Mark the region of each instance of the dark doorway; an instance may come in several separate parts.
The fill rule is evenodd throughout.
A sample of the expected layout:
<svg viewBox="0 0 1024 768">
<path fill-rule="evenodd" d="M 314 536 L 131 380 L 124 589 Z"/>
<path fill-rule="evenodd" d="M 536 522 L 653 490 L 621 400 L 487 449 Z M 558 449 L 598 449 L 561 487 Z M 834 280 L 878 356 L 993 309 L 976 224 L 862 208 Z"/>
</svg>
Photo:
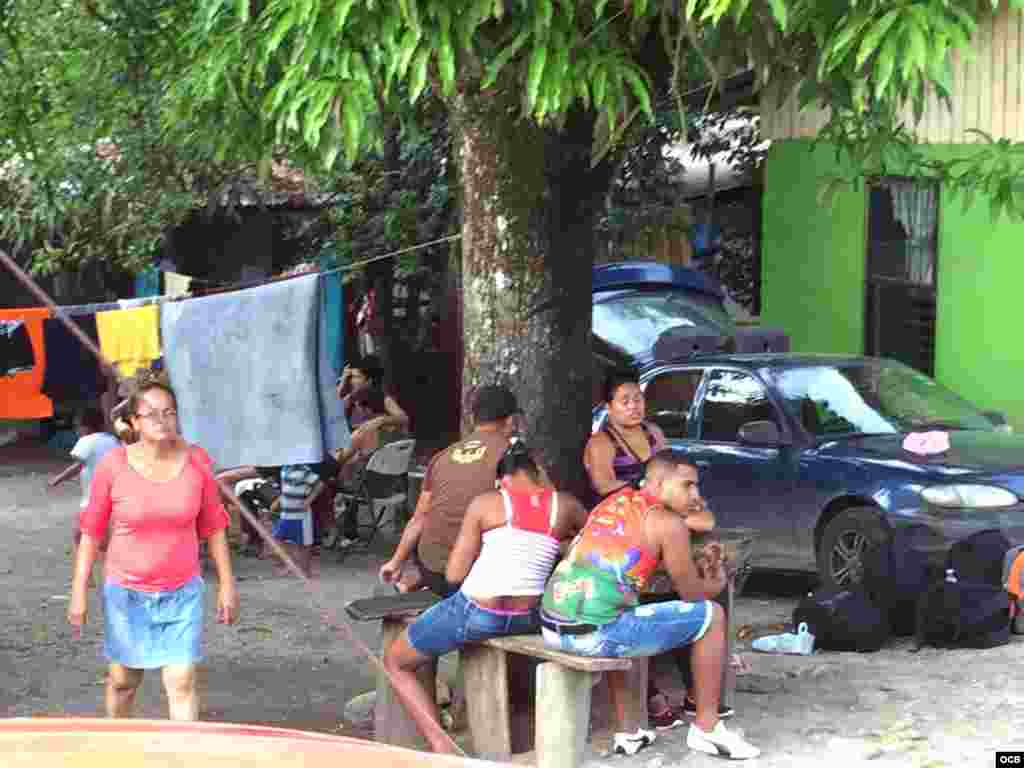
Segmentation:
<svg viewBox="0 0 1024 768">
<path fill-rule="evenodd" d="M 868 194 L 868 232 L 865 331 L 865 351 L 869 355 L 895 359 L 929 375 L 934 375 L 934 353 L 936 302 L 938 183 L 930 180 L 886 177 L 871 185 Z"/>
</svg>

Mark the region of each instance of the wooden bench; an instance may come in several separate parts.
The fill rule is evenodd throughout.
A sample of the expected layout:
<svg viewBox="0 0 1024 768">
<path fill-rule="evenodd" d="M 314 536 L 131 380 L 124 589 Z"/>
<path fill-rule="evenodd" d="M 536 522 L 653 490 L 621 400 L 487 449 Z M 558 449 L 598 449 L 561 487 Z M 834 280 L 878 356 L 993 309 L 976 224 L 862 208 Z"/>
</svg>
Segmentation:
<svg viewBox="0 0 1024 768">
<path fill-rule="evenodd" d="M 604 673 L 627 674 L 627 718 L 643 724 L 647 719 L 647 659 L 609 658 L 589 658 L 561 652 L 548 647 L 539 635 L 497 638 L 465 647 L 461 652 L 470 732 L 475 754 L 482 759 L 507 760 L 512 756 L 511 697 L 509 689 L 509 675 L 513 665 L 512 655 L 540 660 L 536 668 L 535 735 L 536 765 L 540 768 L 575 768 L 582 764 L 590 725 L 592 695 L 598 677 Z"/>
<path fill-rule="evenodd" d="M 536 669 L 535 748 L 538 768 L 575 768 L 582 763 L 589 730 L 593 690 L 601 673 L 620 672 L 629 675 L 626 689 L 632 694 L 626 702 L 627 716 L 643 724 L 647 718 L 647 659 L 607 658 L 589 658 L 561 652 L 547 647 L 539 634 L 498 638 L 464 647 L 459 653 L 466 694 L 466 706 L 473 751 L 481 759 L 508 760 L 513 754 L 512 708 L 514 704 L 510 681 L 524 670 L 515 657 L 540 660 Z M 375 708 L 375 736 L 378 741 L 397 746 L 425 748 L 425 742 L 384 675 L 379 675 Z M 382 618 L 382 654 L 388 649 L 415 617 L 407 612 Z M 418 673 L 419 681 L 428 691 L 436 689 L 437 661 L 423 666 Z"/>
<path fill-rule="evenodd" d="M 535 745 L 538 768 L 576 768 L 582 764 L 590 723 L 593 692 L 597 676 L 607 673 L 624 673 L 630 677 L 625 688 L 632 694 L 625 703 L 627 720 L 647 723 L 647 689 L 649 662 L 646 658 L 589 658 L 548 649 L 539 635 L 498 638 L 463 648 L 460 653 L 470 731 L 474 752 L 483 759 L 506 760 L 513 754 L 512 708 L 514 703 L 510 683 L 520 671 L 516 660 L 536 659 Z M 385 675 L 378 676 L 375 716 L 376 739 L 392 745 L 423 749 L 427 744 L 395 695 Z M 424 592 L 399 598 L 389 597 L 396 607 L 383 612 L 359 613 L 352 606 L 371 601 L 356 601 L 347 607 L 349 615 L 358 620 L 382 620 L 382 654 L 426 606 Z M 732 579 L 722 600 L 726 615 L 727 661 L 723 669 L 722 702 L 733 706 L 736 678 L 729 662 L 734 649 L 733 605 L 736 589 Z M 719 533 L 723 540 L 741 542 L 736 562 L 743 566 L 749 557 L 753 536 L 745 529 L 725 529 Z M 436 690 L 437 661 L 423 667 L 417 674 L 426 691 Z"/>
<path fill-rule="evenodd" d="M 462 648 L 460 654 L 473 752 L 482 759 L 507 760 L 513 753 L 511 680 L 525 671 L 515 661 L 533 659 L 540 662 L 536 667 L 535 742 L 537 768 L 578 768 L 583 762 L 591 717 L 591 703 L 598 676 L 608 673 L 625 673 L 630 677 L 624 687 L 631 694 L 625 703 L 627 719 L 647 723 L 648 658 L 589 658 L 553 650 L 545 645 L 540 635 L 497 638 Z M 376 741 L 414 749 L 427 749 L 426 742 L 395 694 L 385 674 L 378 674 L 374 715 Z M 395 610 L 381 617 L 383 654 L 423 609 Z M 420 668 L 417 676 L 426 691 L 436 690 L 438 664 L 436 660 Z M 732 705 L 735 687 L 735 675 L 727 663 L 723 673 L 722 702 Z M 728 590 L 725 608 L 728 616 L 732 614 L 732 589 Z M 727 649 L 731 655 L 734 633 L 729 620 Z"/>
</svg>

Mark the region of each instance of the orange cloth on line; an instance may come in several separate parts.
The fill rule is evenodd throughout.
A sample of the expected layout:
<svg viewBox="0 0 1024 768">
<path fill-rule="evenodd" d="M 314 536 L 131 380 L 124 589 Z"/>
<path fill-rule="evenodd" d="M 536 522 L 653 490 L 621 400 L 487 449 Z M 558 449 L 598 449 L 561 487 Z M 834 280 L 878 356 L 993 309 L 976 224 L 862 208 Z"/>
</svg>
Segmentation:
<svg viewBox="0 0 1024 768">
<path fill-rule="evenodd" d="M 43 321 L 51 316 L 48 308 L 19 308 L 17 309 L 0 309 L 0 320 L 22 320 L 30 339 L 35 360 L 35 365 L 31 370 L 20 372 L 10 376 L 0 376 L 0 419 L 35 419 L 48 418 L 53 415 L 53 402 L 41 392 L 45 371 L 45 350 L 43 330 Z"/>
<path fill-rule="evenodd" d="M 106 359 L 115 365 L 122 377 L 132 377 L 139 368 L 148 368 L 152 362 L 161 356 L 159 333 L 159 309 L 155 304 L 141 307 L 101 312 L 97 312 L 96 319 L 101 351 Z"/>
</svg>

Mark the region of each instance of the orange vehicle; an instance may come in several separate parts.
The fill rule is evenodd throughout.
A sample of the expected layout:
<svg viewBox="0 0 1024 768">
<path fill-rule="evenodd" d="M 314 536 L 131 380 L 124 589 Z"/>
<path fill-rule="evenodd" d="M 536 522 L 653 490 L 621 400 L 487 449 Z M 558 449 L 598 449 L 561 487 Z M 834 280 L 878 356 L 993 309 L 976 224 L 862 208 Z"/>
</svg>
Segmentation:
<svg viewBox="0 0 1024 768">
<path fill-rule="evenodd" d="M 0 765 L 60 768 L 71 764 L 79 768 L 179 768 L 184 765 L 200 768 L 234 768 L 300 766 L 304 768 L 336 768 L 340 763 L 366 768 L 468 768 L 500 765 L 464 758 L 418 752 L 346 737 L 276 728 L 233 724 L 132 719 L 120 720 L 75 718 L 14 718 L 0 720 Z"/>
</svg>

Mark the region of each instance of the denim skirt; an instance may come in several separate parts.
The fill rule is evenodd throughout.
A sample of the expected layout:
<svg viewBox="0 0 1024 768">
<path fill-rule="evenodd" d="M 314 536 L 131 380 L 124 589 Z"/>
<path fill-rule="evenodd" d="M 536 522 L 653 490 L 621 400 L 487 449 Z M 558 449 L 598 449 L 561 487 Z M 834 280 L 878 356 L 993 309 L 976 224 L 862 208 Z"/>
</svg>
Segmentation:
<svg viewBox="0 0 1024 768">
<path fill-rule="evenodd" d="M 202 577 L 196 576 L 179 589 L 163 592 L 140 592 L 107 581 L 103 590 L 104 622 L 104 652 L 108 661 L 133 669 L 155 669 L 170 665 L 189 665 L 201 661 L 205 585 Z"/>
</svg>

